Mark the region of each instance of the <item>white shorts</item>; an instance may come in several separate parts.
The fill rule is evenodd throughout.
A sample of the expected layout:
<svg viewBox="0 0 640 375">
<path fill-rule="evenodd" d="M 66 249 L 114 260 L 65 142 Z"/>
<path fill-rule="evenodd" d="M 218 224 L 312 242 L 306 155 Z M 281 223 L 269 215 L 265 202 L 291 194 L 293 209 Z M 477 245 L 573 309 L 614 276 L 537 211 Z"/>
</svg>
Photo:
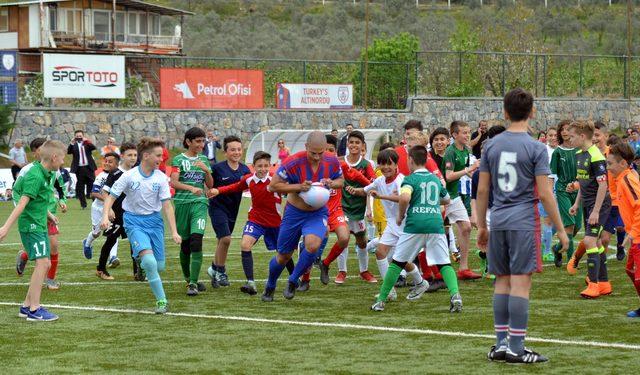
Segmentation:
<svg viewBox="0 0 640 375">
<path fill-rule="evenodd" d="M 91 220 L 93 228 L 94 229 L 99 226 L 102 219 L 102 216 L 103 212 L 102 208 L 98 208 L 92 205 L 91 210 Z"/>
<path fill-rule="evenodd" d="M 428 264 L 433 265 L 442 265 L 451 263 L 445 234 L 419 234 L 403 233 L 397 243 L 393 259 L 399 262 L 409 262 L 413 261 L 421 249 L 425 249 Z"/>
<path fill-rule="evenodd" d="M 395 225 L 390 225 L 388 223 L 382 235 L 379 240 L 379 244 L 390 246 L 396 246 L 400 237 L 404 233 Z"/>
<path fill-rule="evenodd" d="M 347 220 L 348 227 L 351 233 L 356 234 L 363 232 L 365 232 L 366 228 L 366 225 L 365 220 L 350 220 L 348 217 Z"/>
<path fill-rule="evenodd" d="M 462 221 L 470 222 L 468 214 L 463 202 L 460 197 L 455 197 L 446 208 L 446 216 L 451 224 L 456 223 Z"/>
</svg>

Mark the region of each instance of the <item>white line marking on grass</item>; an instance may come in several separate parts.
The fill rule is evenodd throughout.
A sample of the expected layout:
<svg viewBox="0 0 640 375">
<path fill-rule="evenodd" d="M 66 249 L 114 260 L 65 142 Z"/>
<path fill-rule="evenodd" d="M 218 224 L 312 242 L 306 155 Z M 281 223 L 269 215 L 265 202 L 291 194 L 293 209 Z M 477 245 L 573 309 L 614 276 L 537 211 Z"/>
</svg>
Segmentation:
<svg viewBox="0 0 640 375">
<path fill-rule="evenodd" d="M 169 312 L 164 315 L 179 317 L 196 318 L 216 320 L 238 321 L 260 323 L 269 323 L 281 325 L 292 325 L 314 327 L 341 328 L 345 329 L 390 332 L 416 334 L 436 336 L 444 336 L 495 340 L 495 336 L 490 334 L 483 334 L 425 329 L 406 328 L 339 323 L 316 322 L 310 321 L 297 321 L 276 319 L 235 316 L 214 315 L 183 313 Z M 614 343 L 591 341 L 586 341 L 566 340 L 532 337 L 526 337 L 527 342 L 535 342 L 565 345 L 606 348 L 610 348 L 634 350 L 640 350 L 640 345 L 636 345 L 623 343 Z M 152 311 L 129 309 L 110 308 L 91 306 L 63 305 L 47 305 L 48 308 L 66 309 L 70 310 L 104 312 L 147 315 L 156 315 Z M 21 303 L 9 302 L 0 302 L 1 306 L 21 306 Z"/>
</svg>

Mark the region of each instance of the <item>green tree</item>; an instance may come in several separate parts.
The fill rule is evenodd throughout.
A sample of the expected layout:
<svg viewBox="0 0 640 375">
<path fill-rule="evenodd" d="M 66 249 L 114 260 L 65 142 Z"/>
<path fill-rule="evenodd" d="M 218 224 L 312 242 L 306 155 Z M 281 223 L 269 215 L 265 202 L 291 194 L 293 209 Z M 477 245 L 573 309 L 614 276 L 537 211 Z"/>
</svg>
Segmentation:
<svg viewBox="0 0 640 375">
<path fill-rule="evenodd" d="M 15 123 L 13 123 L 12 116 L 14 110 L 14 106 L 10 104 L 6 105 L 0 104 L 0 138 L 3 145 L 6 145 L 6 137 L 9 133 L 15 126 Z"/>
</svg>

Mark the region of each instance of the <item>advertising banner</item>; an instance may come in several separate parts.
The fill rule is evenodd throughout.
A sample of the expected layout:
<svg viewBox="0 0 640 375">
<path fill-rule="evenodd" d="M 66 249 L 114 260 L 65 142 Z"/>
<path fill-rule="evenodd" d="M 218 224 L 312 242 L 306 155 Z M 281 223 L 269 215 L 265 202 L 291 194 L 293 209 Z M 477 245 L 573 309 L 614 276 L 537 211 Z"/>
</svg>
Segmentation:
<svg viewBox="0 0 640 375">
<path fill-rule="evenodd" d="M 43 61 L 44 96 L 48 98 L 84 98 L 97 99 L 101 98 L 116 99 L 125 98 L 126 83 L 125 78 L 125 56 L 117 56 L 79 55 L 67 54 L 44 54 Z"/>
<path fill-rule="evenodd" d="M 264 107 L 263 94 L 263 70 L 235 70 L 188 68 L 160 68 L 160 75 L 161 86 L 160 93 L 160 107 L 164 109 L 260 109 Z"/>
<path fill-rule="evenodd" d="M 8 77 L 15 78 L 17 75 L 17 53 L 14 51 L 0 51 L 0 77 Z"/>
<path fill-rule="evenodd" d="M 347 84 L 303 84 L 277 83 L 277 108 L 282 109 L 326 109 L 330 110 L 337 109 L 353 109 L 353 85 Z"/>
</svg>

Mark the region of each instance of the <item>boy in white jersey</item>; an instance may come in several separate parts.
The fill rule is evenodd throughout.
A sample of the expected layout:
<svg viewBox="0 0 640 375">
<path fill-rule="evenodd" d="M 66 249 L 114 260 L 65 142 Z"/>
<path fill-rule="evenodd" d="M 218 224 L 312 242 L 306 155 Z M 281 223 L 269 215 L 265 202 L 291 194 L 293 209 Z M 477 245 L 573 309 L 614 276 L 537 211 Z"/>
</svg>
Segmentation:
<svg viewBox="0 0 640 375">
<path fill-rule="evenodd" d="M 119 195 L 125 193 L 126 197 L 123 203 L 124 215 L 124 227 L 133 249 L 134 257 L 139 257 L 141 266 L 145 271 L 151 288 L 156 300 L 156 314 L 163 314 L 167 312 L 168 305 L 159 273 L 165 269 L 164 238 L 164 225 L 160 210 L 164 211 L 167 218 L 174 242 L 180 244 L 181 238 L 177 231 L 173 207 L 170 201 L 171 196 L 168 182 L 166 177 L 158 168 L 162 159 L 164 143 L 160 140 L 144 137 L 138 145 L 138 153 L 140 157 L 140 163 L 138 167 L 125 172 L 110 190 L 110 196 L 105 199 L 101 227 L 105 231 L 110 227 L 109 213 L 114 202 Z"/>
<path fill-rule="evenodd" d="M 83 241 L 83 251 L 85 258 L 90 259 L 92 258 L 93 250 L 92 242 L 101 235 L 102 231 L 100 227 L 103 212 L 103 201 L 105 197 L 102 194 L 102 190 L 109 175 L 109 173 L 117 168 L 121 157 L 115 153 L 108 153 L 104 155 L 103 167 L 103 171 L 98 174 L 92 185 L 91 196 L 94 199 L 91 208 L 91 217 L 92 229 Z"/>
</svg>

